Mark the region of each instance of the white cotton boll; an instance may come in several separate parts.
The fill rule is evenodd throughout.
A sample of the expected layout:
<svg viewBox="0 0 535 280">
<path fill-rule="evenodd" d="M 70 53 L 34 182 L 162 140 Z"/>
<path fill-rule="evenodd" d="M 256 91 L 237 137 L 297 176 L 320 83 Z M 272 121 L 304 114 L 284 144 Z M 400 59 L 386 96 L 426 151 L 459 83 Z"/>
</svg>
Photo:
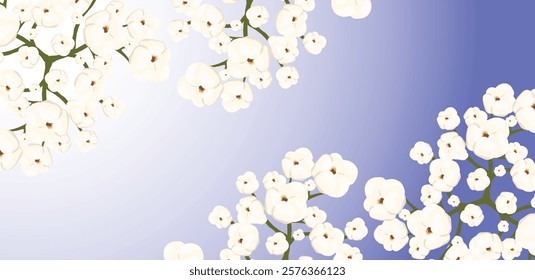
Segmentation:
<svg viewBox="0 0 535 280">
<path fill-rule="evenodd" d="M 247 10 L 246 15 L 250 25 L 254 28 L 257 28 L 268 22 L 269 18 L 269 12 L 266 6 L 253 6 Z"/>
<path fill-rule="evenodd" d="M 310 32 L 305 35 L 305 36 L 303 40 L 303 44 L 306 50 L 310 53 L 314 55 L 317 55 L 321 53 L 324 48 L 325 48 L 327 43 L 327 39 L 323 36 L 321 35 L 317 32 Z"/>
<path fill-rule="evenodd" d="M 497 86 L 488 88 L 486 92 L 483 96 L 483 102 L 485 110 L 490 114 L 500 117 L 504 117 L 513 111 L 513 106 L 515 101 L 513 88 L 508 84 L 504 83 Z"/>
<path fill-rule="evenodd" d="M 186 21 L 180 20 L 175 20 L 168 24 L 167 30 L 171 38 L 174 42 L 179 42 L 188 37 L 190 32 L 190 28 L 188 23 Z"/>
<path fill-rule="evenodd" d="M 457 113 L 456 109 L 452 107 L 450 107 L 440 112 L 437 118 L 437 121 L 440 128 L 444 130 L 454 130 L 460 123 L 460 118 Z"/>
<path fill-rule="evenodd" d="M 422 141 L 418 141 L 413 147 L 410 151 L 409 154 L 410 158 L 415 161 L 422 165 L 425 164 L 429 163 L 432 159 L 434 155 L 431 146 L 427 143 Z"/>
<path fill-rule="evenodd" d="M 297 5 L 287 4 L 279 12 L 276 19 L 276 26 L 277 30 L 281 35 L 289 37 L 299 37 L 305 35 L 307 28 L 307 14 L 302 7 Z"/>
</svg>

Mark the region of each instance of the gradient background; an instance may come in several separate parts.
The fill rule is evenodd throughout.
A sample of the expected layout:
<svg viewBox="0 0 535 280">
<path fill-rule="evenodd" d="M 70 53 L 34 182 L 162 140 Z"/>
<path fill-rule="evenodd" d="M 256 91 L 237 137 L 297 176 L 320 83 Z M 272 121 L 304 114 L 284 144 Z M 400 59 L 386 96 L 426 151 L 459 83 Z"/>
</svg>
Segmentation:
<svg viewBox="0 0 535 280">
<path fill-rule="evenodd" d="M 419 205 L 420 187 L 427 182 L 428 168 L 412 161 L 407 153 L 419 139 L 434 145 L 442 133 L 436 123 L 436 114 L 451 105 L 462 114 L 469 107 L 482 105 L 481 97 L 487 88 L 507 81 L 518 92 L 535 87 L 533 46 L 535 42 L 532 19 L 535 1 L 480 1 L 374 0 L 372 13 L 364 21 L 337 17 L 330 8 L 330 1 L 318 0 L 316 10 L 309 14 L 308 30 L 321 32 L 329 42 L 321 55 L 313 56 L 302 50 L 296 65 L 301 77 L 298 86 L 282 91 L 275 82 L 268 90 L 255 90 L 255 99 L 250 108 L 233 114 L 226 113 L 220 104 L 200 109 L 178 96 L 175 89 L 177 80 L 192 62 L 216 63 L 222 58 L 208 49 L 206 40 L 195 33 L 181 43 L 172 43 L 165 32 L 166 24 L 179 15 L 171 8 L 171 1 L 125 1 L 130 11 L 136 8 L 147 8 L 162 21 L 162 31 L 159 38 L 165 40 L 173 53 L 171 78 L 167 82 L 156 85 L 137 81 L 130 74 L 126 64 L 117 57 L 114 72 L 107 86 L 108 94 L 120 96 L 126 103 L 127 110 L 120 119 L 113 121 L 100 118 L 95 129 L 101 143 L 88 154 L 81 154 L 74 145 L 68 154 L 54 154 L 54 164 L 48 173 L 34 178 L 26 178 L 19 169 L 0 173 L 0 259 L 161 259 L 163 248 L 168 242 L 177 240 L 196 243 L 203 247 L 206 259 L 218 259 L 220 249 L 226 248 L 227 231 L 217 229 L 208 223 L 207 215 L 215 205 L 225 205 L 234 212 L 234 206 L 241 197 L 234 185 L 237 176 L 251 170 L 261 179 L 267 171 L 281 171 L 280 161 L 286 152 L 307 146 L 317 158 L 324 153 L 336 152 L 359 166 L 359 177 L 346 196 L 339 199 L 320 197 L 312 203 L 327 211 L 329 222 L 340 228 L 355 217 L 364 217 L 370 232 L 363 241 L 349 243 L 360 248 L 366 259 L 397 259 L 410 257 L 407 246 L 398 253 L 386 252 L 373 238 L 373 230 L 379 223 L 371 220 L 363 207 L 365 182 L 372 177 L 396 178 L 404 183 L 409 199 Z M 316 256 L 306 240 L 292 248 L 292 259 L 304 254 Z M 258 259 L 269 257 L 263 244 L 270 231 L 262 231 L 261 244 L 252 257 Z M 497 217 L 490 215 L 478 229 L 496 232 Z M 521 206 L 531 199 L 531 194 L 516 192 Z M 260 0 L 255 3 L 278 7 L 281 1 Z M 464 179 L 471 166 L 467 169 L 456 191 L 467 188 Z M 467 242 L 476 232 L 462 231 Z M 513 187 L 508 175 L 504 178 L 504 187 Z M 234 6 L 236 18 L 243 9 L 240 4 Z M 436 257 L 445 249 L 440 249 L 430 257 Z"/>
</svg>

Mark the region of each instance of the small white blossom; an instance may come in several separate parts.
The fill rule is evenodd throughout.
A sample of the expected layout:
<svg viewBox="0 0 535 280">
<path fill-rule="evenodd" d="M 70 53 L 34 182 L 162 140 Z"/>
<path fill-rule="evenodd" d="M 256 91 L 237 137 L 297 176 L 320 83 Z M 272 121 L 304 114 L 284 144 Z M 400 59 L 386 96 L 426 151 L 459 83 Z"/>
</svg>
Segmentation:
<svg viewBox="0 0 535 280">
<path fill-rule="evenodd" d="M 306 21 L 308 16 L 302 7 L 297 5 L 287 4 L 279 12 L 277 16 L 276 22 L 276 26 L 277 30 L 281 35 L 291 37 L 298 37 L 302 36 L 306 33 L 307 27 Z"/>
<path fill-rule="evenodd" d="M 341 155 L 336 153 L 324 154 L 317 160 L 312 169 L 312 175 L 319 191 L 331 197 L 335 197 L 336 198 L 344 196 L 348 191 L 350 186 L 355 182 L 358 176 L 358 170 L 354 163 L 343 159 Z"/>
<path fill-rule="evenodd" d="M 436 189 L 443 192 L 451 192 L 461 179 L 460 168 L 458 164 L 455 161 L 446 159 L 436 159 L 431 162 L 429 167 L 430 175 L 427 181 Z"/>
<path fill-rule="evenodd" d="M 473 204 L 469 204 L 461 211 L 460 216 L 461 221 L 471 227 L 475 227 L 479 226 L 482 222 L 484 218 L 484 215 L 482 210 L 480 206 Z"/>
<path fill-rule="evenodd" d="M 317 32 L 309 32 L 304 36 L 303 40 L 303 44 L 306 50 L 311 54 L 316 55 L 320 54 L 327 44 L 327 39 L 323 36 L 321 35 Z"/>
<path fill-rule="evenodd" d="M 355 19 L 361 19 L 367 17 L 371 11 L 372 5 L 370 0 L 353 0 L 349 1 L 345 0 L 331 0 L 331 5 L 333 10 L 338 16 L 345 17 L 351 17 Z"/>
<path fill-rule="evenodd" d="M 334 257 L 333 256 L 333 260 L 341 260 L 339 261 L 346 260 L 344 261 L 351 260 L 362 260 L 363 256 L 359 248 L 355 247 L 351 247 L 350 245 L 343 243 L 337 250 Z"/>
<path fill-rule="evenodd" d="M 448 199 L 448 201 L 447 201 L 449 205 L 453 207 L 457 207 L 460 203 L 460 201 L 459 197 L 455 195 L 451 195 Z"/>
<path fill-rule="evenodd" d="M 411 159 L 417 162 L 422 165 L 424 164 L 428 164 L 432 159 L 434 155 L 431 146 L 427 143 L 422 141 L 418 141 L 413 147 L 410 151 L 409 155 Z"/>
<path fill-rule="evenodd" d="M 470 189 L 476 191 L 482 191 L 489 187 L 491 182 L 490 178 L 489 178 L 486 170 L 482 168 L 479 168 L 469 174 L 467 178 L 467 183 Z"/>
<path fill-rule="evenodd" d="M 364 207 L 369 213 L 371 218 L 382 221 L 391 220 L 395 218 L 403 208 L 406 202 L 405 194 L 405 190 L 401 182 L 394 179 L 386 179 L 379 177 L 369 179 L 365 186 L 365 190 L 366 198 L 364 202 Z"/>
<path fill-rule="evenodd" d="M 426 184 L 421 188 L 421 192 L 420 201 L 426 206 L 432 204 L 438 204 L 442 199 L 442 192 L 437 190 L 432 186 L 428 184 Z"/>
<path fill-rule="evenodd" d="M 218 229 L 226 228 L 231 225 L 232 220 L 232 216 L 230 211 L 225 207 L 220 205 L 213 208 L 208 217 L 210 224 L 215 225 Z"/>
<path fill-rule="evenodd" d="M 284 234 L 280 232 L 278 232 L 273 235 L 267 238 L 267 240 L 265 244 L 268 252 L 269 253 L 273 255 L 281 255 L 288 250 L 289 246 L 289 244 Z"/>
<path fill-rule="evenodd" d="M 236 181 L 236 186 L 239 192 L 243 194 L 251 194 L 255 192 L 258 188 L 259 187 L 259 183 L 254 173 L 250 171 L 246 171 L 243 175 L 239 176 L 238 177 Z"/>
<path fill-rule="evenodd" d="M 517 142 L 513 142 L 515 143 L 510 143 L 508 146 L 508 150 L 505 156 L 508 162 L 514 165 L 517 161 L 525 159 L 528 155 L 528 149 Z"/>
<path fill-rule="evenodd" d="M 204 260 L 204 255 L 202 249 L 198 245 L 191 243 L 185 243 L 178 241 L 174 241 L 169 243 L 165 246 L 163 255 L 165 260 Z"/>
<path fill-rule="evenodd" d="M 504 166 L 502 165 L 498 165 L 498 166 L 494 168 L 494 174 L 498 177 L 503 177 L 506 173 L 507 172 Z"/>
<path fill-rule="evenodd" d="M 302 229 L 298 229 L 293 232 L 292 236 L 294 240 L 299 241 L 303 240 L 305 237 L 305 235 Z"/>
<path fill-rule="evenodd" d="M 503 221 L 503 220 L 499 222 L 497 226 L 498 231 L 503 232 L 508 232 L 509 230 L 509 223 L 507 221 Z"/>
<path fill-rule="evenodd" d="M 326 212 L 320 209 L 316 206 L 312 206 L 314 207 L 309 207 L 307 210 L 307 214 L 304 219 L 306 226 L 313 228 L 317 225 L 325 222 L 327 218 L 327 216 Z"/>
<path fill-rule="evenodd" d="M 464 139 L 455 132 L 448 132 L 443 134 L 442 134 L 440 139 L 438 140 L 437 144 L 439 148 L 439 154 L 440 158 L 458 160 L 466 160 L 469 156 L 466 150 L 466 145 Z"/>
<path fill-rule="evenodd" d="M 508 144 L 509 128 L 505 120 L 498 118 L 493 118 L 486 121 L 482 121 L 476 124 L 470 125 L 467 130 L 466 142 L 467 148 L 475 153 L 479 157 L 485 160 L 495 159 L 505 155 L 508 149 Z"/>
<path fill-rule="evenodd" d="M 520 256 L 522 252 L 522 248 L 514 238 L 507 238 L 502 241 L 503 250 L 502 251 L 502 258 L 505 260 L 512 260 Z"/>
<path fill-rule="evenodd" d="M 513 115 L 510 116 L 505 119 L 509 127 L 515 127 L 518 123 L 516 117 Z"/>
<path fill-rule="evenodd" d="M 514 112 L 518 122 L 521 128 L 529 131 L 535 134 L 535 90 L 529 91 L 529 90 L 524 91 L 518 96 L 514 105 Z"/>
<path fill-rule="evenodd" d="M 363 239 L 368 233 L 368 229 L 365 224 L 364 220 L 360 218 L 356 218 L 351 221 L 347 223 L 346 222 L 345 230 L 344 230 L 346 235 L 349 240 L 354 240 L 358 241 Z"/>
<path fill-rule="evenodd" d="M 167 30 L 171 38 L 174 42 L 178 42 L 188 37 L 190 32 L 189 24 L 185 21 L 181 20 L 175 20 L 168 24 Z"/>
<path fill-rule="evenodd" d="M 440 128 L 444 130 L 454 130 L 460 123 L 460 118 L 457 113 L 456 109 L 452 107 L 450 107 L 440 112 L 437 118 L 437 121 Z"/>
<path fill-rule="evenodd" d="M 469 126 L 473 124 L 476 124 L 482 121 L 486 121 L 488 118 L 487 112 L 483 111 L 477 107 L 470 107 L 465 113 L 463 117 L 467 126 Z"/>
<path fill-rule="evenodd" d="M 299 73 L 295 67 L 291 67 L 283 66 L 276 72 L 276 77 L 278 81 L 281 88 L 286 89 L 287 89 L 297 84 L 299 79 Z"/>
<path fill-rule="evenodd" d="M 40 58 L 38 50 L 34 47 L 22 46 L 18 51 L 19 61 L 20 65 L 25 68 L 32 68 L 38 63 Z"/>
<path fill-rule="evenodd" d="M 241 256 L 250 256 L 252 253 L 258 246 L 260 239 L 258 230 L 254 225 L 248 224 L 237 223 L 230 226 L 228 232 L 229 239 L 226 245 L 231 249 L 234 254 Z"/>
<path fill-rule="evenodd" d="M 324 256 L 330 256 L 334 255 L 339 248 L 343 243 L 344 239 L 344 233 L 339 229 L 334 227 L 329 223 L 324 223 L 316 226 L 310 233 L 309 238 L 311 242 L 312 247 L 316 253 L 320 254 Z"/>
<path fill-rule="evenodd" d="M 252 6 L 247 10 L 246 15 L 250 25 L 254 28 L 257 28 L 268 22 L 269 18 L 269 12 L 266 6 Z"/>
<path fill-rule="evenodd" d="M 411 214 L 411 212 L 410 211 L 406 209 L 402 209 L 398 215 L 398 216 L 401 220 L 406 221 Z"/>
<path fill-rule="evenodd" d="M 374 237 L 376 241 L 382 245 L 386 251 L 398 251 L 402 249 L 409 241 L 408 235 L 408 231 L 406 225 L 402 222 L 396 219 L 391 220 L 383 221 L 383 223 L 376 228 L 374 232 Z"/>
<path fill-rule="evenodd" d="M 92 131 L 86 130 L 82 130 L 77 134 L 76 139 L 76 143 L 78 146 L 81 152 L 85 153 L 91 150 L 96 147 L 97 142 L 98 144 L 98 139 L 96 133 Z"/>
<path fill-rule="evenodd" d="M 500 238 L 497 234 L 493 234 L 488 232 L 479 232 L 476 236 L 472 238 L 469 244 L 470 254 L 476 259 L 493 260 L 497 260 L 501 255 L 503 248 L 502 243 Z"/>
<path fill-rule="evenodd" d="M 515 101 L 513 88 L 508 84 L 503 83 L 494 88 L 493 87 L 488 88 L 486 92 L 483 96 L 483 102 L 485 110 L 486 111 L 491 114 L 499 117 L 503 117 L 507 115 L 513 111 L 513 105 Z"/>
<path fill-rule="evenodd" d="M 533 160 L 528 158 L 529 159 L 520 160 L 515 163 L 512 168 L 510 172 L 513 182 L 518 189 L 528 192 L 532 192 L 535 191 L 535 164 Z"/>
</svg>

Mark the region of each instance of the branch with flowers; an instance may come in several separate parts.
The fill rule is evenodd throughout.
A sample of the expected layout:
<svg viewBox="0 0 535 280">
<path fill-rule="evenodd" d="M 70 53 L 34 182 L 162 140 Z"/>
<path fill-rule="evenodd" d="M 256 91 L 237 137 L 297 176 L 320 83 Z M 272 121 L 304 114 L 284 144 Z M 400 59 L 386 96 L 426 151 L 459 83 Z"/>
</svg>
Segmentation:
<svg viewBox="0 0 535 280">
<path fill-rule="evenodd" d="M 315 198 L 321 196 L 340 198 L 346 194 L 358 176 L 358 168 L 351 162 L 344 159 L 337 153 L 323 155 L 314 162 L 312 153 L 306 148 L 301 148 L 287 153 L 282 161 L 283 174 L 273 171 L 266 173 L 261 182 L 266 190 L 263 202 L 256 193 L 259 189 L 260 183 L 253 172 L 247 172 L 237 178 L 236 185 L 239 192 L 244 195 L 235 206 L 237 213 L 234 217 L 229 209 L 221 205 L 215 206 L 208 216 L 209 222 L 220 229 L 228 229 L 228 246 L 220 251 L 220 259 L 225 260 L 251 259 L 261 243 L 258 227 L 264 227 L 274 233 L 263 242 L 268 253 L 284 260 L 295 258 L 310 260 L 310 256 L 292 256 L 292 244 L 308 239 L 314 251 L 323 256 L 334 256 L 334 259 L 344 259 L 361 260 L 363 256 L 359 248 L 351 246 L 351 242 L 362 240 L 369 233 L 364 220 L 358 217 L 346 224 L 343 232 L 327 221 L 327 213 L 312 204 Z M 197 244 L 175 241 L 169 243 L 164 250 L 164 258 L 170 260 L 204 259 L 204 252 Z"/>
<path fill-rule="evenodd" d="M 263 5 L 256 5 L 253 0 L 242 1 L 244 5 L 244 13 L 240 18 L 227 21 L 222 11 L 212 4 L 201 4 L 201 0 L 173 0 L 173 4 L 177 12 L 188 19 L 176 19 L 168 25 L 168 31 L 174 41 L 181 41 L 189 36 L 190 28 L 208 38 L 208 46 L 217 53 L 226 56 L 220 62 L 210 65 L 203 63 L 192 64 L 178 81 L 177 90 L 182 97 L 199 107 L 212 106 L 220 97 L 224 110 L 232 112 L 248 108 L 253 100 L 251 85 L 259 89 L 265 89 L 271 85 L 273 77 L 270 71 L 270 59 L 273 58 L 279 66 L 275 76 L 281 88 L 287 89 L 297 84 L 300 77 L 297 68 L 291 65 L 299 55 L 299 40 L 307 52 L 314 55 L 320 54 L 327 43 L 326 38 L 317 32 L 307 32 L 307 15 L 315 9 L 315 0 L 282 0 L 282 8 L 276 13 L 275 26 L 278 34 L 269 34 L 264 29 L 267 23 L 273 18 L 268 8 Z M 331 5 L 336 15 L 358 19 L 366 18 L 371 10 L 371 0 L 331 0 Z M 235 4 L 236 0 L 223 0 L 224 3 Z"/>
<path fill-rule="evenodd" d="M 487 90 L 483 97 L 484 111 L 474 106 L 463 113 L 466 126 L 466 137 L 460 136 L 459 126 L 462 120 L 452 106 L 439 113 L 437 120 L 439 127 L 446 131 L 437 142 L 438 154 L 436 158 L 430 143 L 418 141 L 410 151 L 410 157 L 422 165 L 429 164 L 430 174 L 426 184 L 421 188 L 421 202 L 424 206 L 420 208 L 406 199 L 404 186 L 397 180 L 378 178 L 370 179 L 365 186 L 366 198 L 364 205 L 371 218 L 383 222 L 374 230 L 374 238 L 388 251 L 399 251 L 409 243 L 409 252 L 414 259 L 425 259 L 432 250 L 439 250 L 441 259 L 451 260 L 474 259 L 514 259 L 520 257 L 524 249 L 528 251 L 527 258 L 532 259 L 535 254 L 535 197 L 527 205 L 519 205 L 517 196 L 535 192 L 535 162 L 528 157 L 528 149 L 512 139 L 515 134 L 535 132 L 535 91 L 524 90 L 516 99 L 511 85 L 501 84 Z M 480 230 L 475 236 L 464 232 L 466 227 L 476 229 L 492 216 L 500 219 L 494 231 Z M 462 198 L 468 192 L 481 193 L 475 200 Z M 503 184 L 498 178 L 504 177 L 508 172 L 513 184 Z M 461 166 L 467 167 L 465 183 L 461 183 Z M 496 190 L 505 189 L 498 194 Z"/>
<path fill-rule="evenodd" d="M 118 117 L 124 109 L 124 103 L 115 96 L 105 96 L 105 77 L 112 72 L 114 53 L 129 62 L 133 75 L 140 80 L 160 82 L 169 77 L 169 64 L 170 54 L 164 43 L 150 38 L 158 31 L 158 21 L 145 10 L 137 9 L 127 16 L 123 3 L 119 1 L 71 0 L 43 0 L 35 1 L 23 0 L 16 1 L 4 1 L 0 7 L 0 99 L 6 102 L 13 116 L 23 120 L 10 129 L 0 128 L 0 171 L 11 169 L 19 163 L 24 173 L 30 177 L 46 172 L 52 163 L 51 148 L 59 152 L 66 152 L 70 147 L 69 125 L 74 124 L 75 141 L 81 151 L 86 152 L 94 148 L 98 141 L 96 133 L 91 130 L 96 121 L 96 106 L 100 107 L 106 116 L 112 118 Z M 77 73 L 73 83 L 69 86 L 70 74 Z"/>
</svg>

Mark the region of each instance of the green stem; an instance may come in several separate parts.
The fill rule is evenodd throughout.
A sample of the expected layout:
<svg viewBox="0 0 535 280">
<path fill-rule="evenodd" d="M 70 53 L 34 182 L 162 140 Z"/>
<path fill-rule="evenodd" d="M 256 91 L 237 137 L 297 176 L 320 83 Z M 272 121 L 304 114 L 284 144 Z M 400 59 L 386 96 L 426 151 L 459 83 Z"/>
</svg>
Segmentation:
<svg viewBox="0 0 535 280">
<path fill-rule="evenodd" d="M 282 258 L 282 260 L 289 260 L 289 257 L 291 246 L 294 240 L 292 236 L 292 223 L 290 223 L 287 225 L 287 229 L 286 238 L 289 245 L 288 249 L 287 249 Z"/>
<path fill-rule="evenodd" d="M 68 101 L 63 95 L 58 92 L 54 92 L 49 90 L 48 91 L 52 93 L 57 97 L 66 105 L 67 105 Z"/>
<path fill-rule="evenodd" d="M 275 226 L 268 220 L 266 221 L 266 225 L 272 229 L 273 231 L 278 232 L 283 232 L 280 230 Z"/>
<path fill-rule="evenodd" d="M 409 206 L 410 208 L 411 206 L 412 212 L 419 210 L 416 206 L 409 201 L 407 197 L 406 200 L 406 201 Z"/>
<path fill-rule="evenodd" d="M 520 132 L 524 131 L 524 129 L 520 129 L 522 128 L 515 130 L 510 130 L 510 132 L 509 136 L 511 136 Z"/>
<path fill-rule="evenodd" d="M 86 15 L 91 9 L 94 5 L 96 1 L 97 0 L 93 0 L 87 9 L 87 10 L 81 15 L 85 17 Z"/>
<path fill-rule="evenodd" d="M 125 54 L 123 50 L 125 49 L 123 48 L 119 49 L 115 51 L 120 54 L 122 56 L 128 61 L 129 61 L 129 59 L 127 55 Z"/>
<path fill-rule="evenodd" d="M 14 132 L 16 131 L 23 130 L 24 133 L 26 133 L 26 124 L 25 124 L 23 125 L 22 125 L 16 128 L 11 129 L 10 131 Z"/>
<path fill-rule="evenodd" d="M 2 53 L 4 56 L 8 56 L 12 54 L 17 53 L 21 47 L 25 46 L 26 45 L 22 45 L 18 47 L 8 51 L 6 51 Z"/>
<path fill-rule="evenodd" d="M 323 193 L 315 193 L 317 194 L 313 194 L 308 196 L 308 200 L 310 200 L 317 197 L 324 195 Z"/>
<path fill-rule="evenodd" d="M 246 16 L 247 11 L 251 8 L 253 1 L 254 0 L 247 0 L 246 3 L 245 11 L 243 17 L 242 16 L 241 21 L 243 24 L 243 37 L 247 37 L 248 35 L 248 31 L 249 21 Z"/>
<path fill-rule="evenodd" d="M 521 212 L 522 211 L 527 210 L 532 208 L 531 204 L 529 204 L 519 207 L 515 213 Z"/>
<path fill-rule="evenodd" d="M 216 67 L 225 66 L 226 69 L 227 65 L 227 61 L 229 60 L 224 60 L 226 61 L 223 61 L 219 63 L 211 65 L 211 67 L 215 68 Z"/>
<path fill-rule="evenodd" d="M 481 165 L 476 162 L 473 158 L 469 156 L 467 159 L 469 162 L 477 168 L 484 168 Z"/>
<path fill-rule="evenodd" d="M 268 40 L 270 37 L 267 33 L 260 28 L 252 28 L 265 38 L 265 40 Z"/>
<path fill-rule="evenodd" d="M 246 261 L 247 260 L 251 260 L 250 256 L 245 256 Z"/>
<path fill-rule="evenodd" d="M 534 257 L 531 253 L 528 252 L 528 260 L 532 260 Z"/>
</svg>

